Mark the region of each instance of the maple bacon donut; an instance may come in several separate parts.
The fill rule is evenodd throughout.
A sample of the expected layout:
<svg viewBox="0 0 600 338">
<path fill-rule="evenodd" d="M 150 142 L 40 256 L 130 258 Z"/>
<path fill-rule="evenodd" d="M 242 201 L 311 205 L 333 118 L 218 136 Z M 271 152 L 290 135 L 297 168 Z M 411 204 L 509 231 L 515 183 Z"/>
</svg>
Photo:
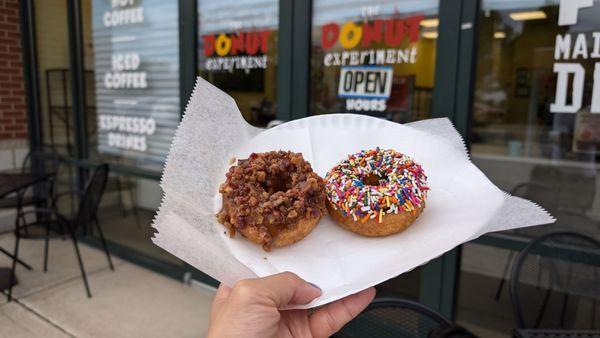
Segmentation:
<svg viewBox="0 0 600 338">
<path fill-rule="evenodd" d="M 252 153 L 248 159 L 238 160 L 237 164 L 232 166 L 226 174 L 226 181 L 218 188 L 223 198 L 222 210 L 217 214 L 217 220 L 227 228 L 231 237 L 238 232 L 251 241 L 261 245 L 265 251 L 297 242 L 307 236 L 326 212 L 325 199 L 325 185 L 323 179 L 313 172 L 311 165 L 303 158 L 302 154 L 288 151 L 273 151 L 264 153 Z"/>
<path fill-rule="evenodd" d="M 325 176 L 327 201 L 327 208 L 332 218 L 339 224 L 349 230 L 362 235 L 372 237 L 385 236 L 399 232 L 405 229 L 414 222 L 424 209 L 428 191 L 427 178 L 421 166 L 408 156 L 390 149 L 376 149 L 363 151 L 350 155 L 331 169 Z"/>
</svg>

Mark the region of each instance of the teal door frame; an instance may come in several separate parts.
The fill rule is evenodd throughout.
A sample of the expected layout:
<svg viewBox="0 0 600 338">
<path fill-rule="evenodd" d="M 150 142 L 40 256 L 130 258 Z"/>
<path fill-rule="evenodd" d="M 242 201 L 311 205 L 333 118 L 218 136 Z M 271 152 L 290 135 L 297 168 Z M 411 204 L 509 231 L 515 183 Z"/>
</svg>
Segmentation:
<svg viewBox="0 0 600 338">
<path fill-rule="evenodd" d="M 471 123 L 473 91 L 474 87 L 477 44 L 477 28 L 480 0 L 440 0 L 440 19 L 436 61 L 436 71 L 432 110 L 432 117 L 446 117 L 450 119 L 461 134 L 468 148 L 469 146 L 469 132 Z M 449 318 L 454 319 L 458 287 L 461 252 L 461 246 L 431 261 L 421 269 L 420 301 L 428 306 L 437 310 Z"/>
</svg>

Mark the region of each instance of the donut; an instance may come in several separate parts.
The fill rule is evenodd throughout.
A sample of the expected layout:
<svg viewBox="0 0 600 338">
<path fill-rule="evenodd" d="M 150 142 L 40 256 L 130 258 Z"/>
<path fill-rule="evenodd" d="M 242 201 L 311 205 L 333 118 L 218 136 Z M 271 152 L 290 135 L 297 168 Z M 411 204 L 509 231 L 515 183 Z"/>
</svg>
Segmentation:
<svg viewBox="0 0 600 338">
<path fill-rule="evenodd" d="M 332 168 L 325 176 L 327 200 L 326 204 L 330 215 L 338 224 L 347 229 L 358 234 L 371 237 L 385 236 L 402 231 L 411 225 L 423 211 L 428 192 L 427 178 L 421 166 L 410 157 L 391 149 L 383 149 L 377 148 L 352 154 Z"/>
<path fill-rule="evenodd" d="M 234 237 L 236 232 L 253 242 L 261 245 L 266 252 L 272 248 L 281 247 L 297 242 L 306 237 L 326 213 L 324 180 L 313 171 L 310 163 L 304 160 L 302 154 L 288 151 L 273 151 L 264 153 L 253 153 L 246 159 L 238 160 L 236 165 L 231 166 L 226 174 L 226 180 L 219 188 L 222 198 L 222 208 L 216 219 L 228 229 L 230 237 Z"/>
</svg>

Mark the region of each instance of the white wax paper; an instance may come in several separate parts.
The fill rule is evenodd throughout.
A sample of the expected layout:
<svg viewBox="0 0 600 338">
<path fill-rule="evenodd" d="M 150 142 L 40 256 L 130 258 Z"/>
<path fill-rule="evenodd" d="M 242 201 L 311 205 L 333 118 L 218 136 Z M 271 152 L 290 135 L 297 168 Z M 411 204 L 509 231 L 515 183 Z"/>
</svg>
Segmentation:
<svg viewBox="0 0 600 338">
<path fill-rule="evenodd" d="M 335 114 L 315 116 L 293 121 L 268 130 L 256 129 L 245 122 L 232 98 L 204 80 L 199 78 L 169 152 L 161 183 L 165 195 L 153 225 L 157 232 L 153 239 L 154 243 L 214 278 L 231 286 L 239 279 L 265 276 L 284 271 L 291 271 L 322 289 L 323 295 L 309 304 L 297 308 L 308 308 L 325 304 L 379 283 L 420 266 L 461 244 L 488 232 L 555 222 L 551 215 L 532 202 L 506 194 L 490 182 L 485 175 L 471 163 L 461 137 L 447 119 L 431 119 L 403 125 L 371 117 L 351 114 Z M 227 236 L 224 226 L 216 221 L 215 215 L 220 209 L 222 200 L 217 188 L 224 181 L 230 158 L 246 158 L 250 153 L 277 150 L 300 151 L 322 178 L 330 168 L 349 154 L 377 147 L 394 149 L 412 157 L 421 164 L 428 177 L 429 192 L 425 210 L 413 225 L 403 232 L 383 238 L 368 238 L 346 231 L 326 216 L 305 239 L 293 245 L 264 252 L 260 246 L 250 242 L 239 235 L 232 239 Z"/>
</svg>

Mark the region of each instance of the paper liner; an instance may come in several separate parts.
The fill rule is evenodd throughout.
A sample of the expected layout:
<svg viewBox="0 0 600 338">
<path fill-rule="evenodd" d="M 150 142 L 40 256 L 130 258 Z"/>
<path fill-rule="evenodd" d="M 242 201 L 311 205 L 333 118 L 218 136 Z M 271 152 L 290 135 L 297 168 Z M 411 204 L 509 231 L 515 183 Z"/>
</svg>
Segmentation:
<svg viewBox="0 0 600 338">
<path fill-rule="evenodd" d="M 161 182 L 165 195 L 153 225 L 158 232 L 152 240 L 159 246 L 221 282 L 232 285 L 239 279 L 291 271 L 322 288 L 324 294 L 312 303 L 294 308 L 307 308 L 322 305 L 381 282 L 417 267 L 463 243 L 488 232 L 549 223 L 555 221 L 547 212 L 530 201 L 510 196 L 500 190 L 470 162 L 463 140 L 447 119 L 432 119 L 403 125 L 363 115 L 337 114 L 314 116 L 289 122 L 268 130 L 254 128 L 245 122 L 231 98 L 204 80 L 199 78 L 170 150 Z M 349 232 L 336 225 L 327 215 L 305 239 L 293 245 L 265 253 L 262 248 L 239 236 L 228 238 L 222 225 L 217 222 L 214 215 L 220 208 L 219 184 L 223 182 L 230 158 L 245 158 L 252 152 L 287 150 L 301 152 L 321 177 L 336 163 L 352 152 L 377 147 L 396 149 L 416 159 L 423 167 L 429 178 L 430 190 L 425 211 L 414 224 L 402 233 L 382 238 L 366 238 Z"/>
</svg>

